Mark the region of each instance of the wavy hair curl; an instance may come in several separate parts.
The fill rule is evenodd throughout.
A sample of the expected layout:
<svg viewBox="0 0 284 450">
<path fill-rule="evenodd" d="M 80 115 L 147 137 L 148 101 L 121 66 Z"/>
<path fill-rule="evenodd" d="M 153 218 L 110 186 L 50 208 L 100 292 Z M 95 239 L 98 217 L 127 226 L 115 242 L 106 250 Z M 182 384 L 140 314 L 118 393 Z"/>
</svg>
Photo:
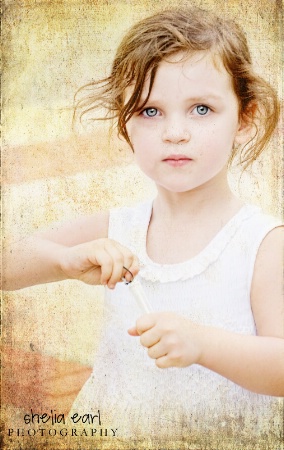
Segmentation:
<svg viewBox="0 0 284 450">
<path fill-rule="evenodd" d="M 106 108 L 107 114 L 100 120 L 113 119 L 117 121 L 118 134 L 124 138 L 133 149 L 130 139 L 127 132 L 126 124 L 138 108 L 142 108 L 149 98 L 159 63 L 176 53 L 183 52 L 188 55 L 203 51 L 207 51 L 220 58 L 225 68 L 231 77 L 234 90 L 239 102 L 239 116 L 246 122 L 255 125 L 255 137 L 241 148 L 233 148 L 230 163 L 239 152 L 240 160 L 247 167 L 260 155 L 271 137 L 279 119 L 279 103 L 274 89 L 254 71 L 246 38 L 242 30 L 235 22 L 221 18 L 208 11 L 199 8 L 191 7 L 189 8 L 175 8 L 157 13 L 140 21 L 129 30 L 118 47 L 109 76 L 101 80 L 90 83 L 79 90 L 80 93 L 88 91 L 88 93 L 76 101 L 75 112 L 81 111 L 80 117 L 97 108 Z M 140 106 L 140 100 L 146 77 L 149 77 L 149 91 L 144 103 Z M 132 93 L 129 99 L 125 103 L 125 90 L 131 86 Z"/>
</svg>

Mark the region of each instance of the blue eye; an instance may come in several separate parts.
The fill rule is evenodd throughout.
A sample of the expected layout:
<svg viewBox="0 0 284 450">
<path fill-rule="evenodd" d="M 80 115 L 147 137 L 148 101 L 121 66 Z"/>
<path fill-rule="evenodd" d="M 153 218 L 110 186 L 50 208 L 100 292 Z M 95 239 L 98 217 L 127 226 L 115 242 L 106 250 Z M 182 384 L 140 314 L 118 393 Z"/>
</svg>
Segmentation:
<svg viewBox="0 0 284 450">
<path fill-rule="evenodd" d="M 204 105 L 198 105 L 196 108 L 197 113 L 200 115 L 206 115 L 210 110 L 210 108 Z"/>
<path fill-rule="evenodd" d="M 158 110 L 155 108 L 145 108 L 147 109 L 143 110 L 142 114 L 148 117 L 154 117 L 158 114 Z"/>
</svg>

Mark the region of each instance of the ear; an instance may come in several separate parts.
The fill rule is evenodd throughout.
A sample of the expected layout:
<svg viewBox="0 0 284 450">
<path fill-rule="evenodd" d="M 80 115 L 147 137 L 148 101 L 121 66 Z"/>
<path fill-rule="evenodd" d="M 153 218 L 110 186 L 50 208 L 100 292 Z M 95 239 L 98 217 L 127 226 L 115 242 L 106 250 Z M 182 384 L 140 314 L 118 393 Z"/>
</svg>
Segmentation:
<svg viewBox="0 0 284 450">
<path fill-rule="evenodd" d="M 257 131 L 257 127 L 256 123 L 257 123 L 256 117 L 257 107 L 255 104 L 247 105 L 246 111 L 240 115 L 238 128 L 235 137 L 235 144 L 239 146 L 245 144 L 255 137 Z"/>
</svg>

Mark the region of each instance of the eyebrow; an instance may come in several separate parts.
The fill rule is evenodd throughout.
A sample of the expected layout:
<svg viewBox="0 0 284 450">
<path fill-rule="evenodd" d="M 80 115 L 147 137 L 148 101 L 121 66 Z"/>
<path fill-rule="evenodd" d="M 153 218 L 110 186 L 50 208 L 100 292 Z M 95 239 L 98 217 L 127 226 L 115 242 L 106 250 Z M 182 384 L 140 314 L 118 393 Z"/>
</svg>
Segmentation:
<svg viewBox="0 0 284 450">
<path fill-rule="evenodd" d="M 220 96 L 212 94 L 210 94 L 208 95 L 192 97 L 188 97 L 190 98 L 186 99 L 187 100 L 195 102 L 204 102 L 212 100 L 215 101 L 219 101 L 224 99 Z"/>
</svg>

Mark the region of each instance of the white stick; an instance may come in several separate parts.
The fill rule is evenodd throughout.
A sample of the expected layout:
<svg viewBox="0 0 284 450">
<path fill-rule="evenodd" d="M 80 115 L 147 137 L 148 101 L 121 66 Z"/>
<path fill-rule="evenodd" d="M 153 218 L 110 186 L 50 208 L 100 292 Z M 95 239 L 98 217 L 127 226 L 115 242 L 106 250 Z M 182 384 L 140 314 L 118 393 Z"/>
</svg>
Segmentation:
<svg viewBox="0 0 284 450">
<path fill-rule="evenodd" d="M 141 283 L 135 278 L 128 286 L 136 300 L 138 304 L 146 313 L 150 313 L 151 311 L 151 307 L 150 307 L 147 299 L 142 287 Z"/>
</svg>

